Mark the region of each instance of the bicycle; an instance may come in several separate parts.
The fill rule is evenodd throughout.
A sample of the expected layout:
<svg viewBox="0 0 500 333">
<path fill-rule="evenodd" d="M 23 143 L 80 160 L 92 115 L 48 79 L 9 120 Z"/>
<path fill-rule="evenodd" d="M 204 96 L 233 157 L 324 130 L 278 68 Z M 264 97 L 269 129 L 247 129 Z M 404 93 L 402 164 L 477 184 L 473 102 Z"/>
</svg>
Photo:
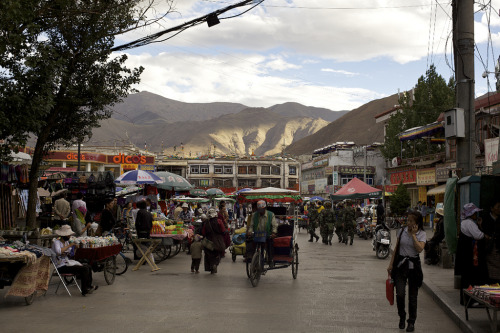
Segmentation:
<svg viewBox="0 0 500 333">
<path fill-rule="evenodd" d="M 133 247 L 132 237 L 133 237 L 131 229 L 126 227 L 120 226 L 113 228 L 113 232 L 115 236 L 119 241 L 122 246 L 122 252 L 126 252 L 130 251 Z"/>
</svg>

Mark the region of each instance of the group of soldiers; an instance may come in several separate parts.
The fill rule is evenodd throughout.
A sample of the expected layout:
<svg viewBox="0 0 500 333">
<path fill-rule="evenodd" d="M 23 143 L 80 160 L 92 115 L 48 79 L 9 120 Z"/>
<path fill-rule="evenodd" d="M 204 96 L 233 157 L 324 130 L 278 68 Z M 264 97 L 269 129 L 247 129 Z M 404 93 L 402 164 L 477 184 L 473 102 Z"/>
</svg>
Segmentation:
<svg viewBox="0 0 500 333">
<path fill-rule="evenodd" d="M 355 212 L 351 201 L 347 200 L 346 199 L 344 208 L 344 202 L 339 202 L 334 209 L 331 201 L 325 201 L 321 206 L 321 202 L 312 202 L 308 210 L 308 231 L 310 235 L 309 242 L 313 242 L 313 238 L 316 238 L 316 243 L 319 239 L 319 237 L 316 233 L 316 228 L 319 226 L 323 244 L 328 245 L 332 245 L 334 230 L 337 235 L 339 244 L 340 243 L 348 244 L 348 240 L 350 239 L 350 245 L 353 244 L 354 235 L 356 227 Z"/>
</svg>

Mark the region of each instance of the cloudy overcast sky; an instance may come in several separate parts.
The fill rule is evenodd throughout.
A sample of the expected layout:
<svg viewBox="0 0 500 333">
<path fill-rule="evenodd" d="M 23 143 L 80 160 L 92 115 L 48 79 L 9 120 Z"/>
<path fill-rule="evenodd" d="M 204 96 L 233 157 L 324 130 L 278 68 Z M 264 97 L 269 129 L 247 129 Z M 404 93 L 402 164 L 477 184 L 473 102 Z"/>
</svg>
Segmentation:
<svg viewBox="0 0 500 333">
<path fill-rule="evenodd" d="M 351 110 L 370 101 L 412 88 L 431 63 L 435 64 L 439 72 L 447 81 L 453 74 L 451 1 L 421 0 L 266 0 L 261 4 L 240 16 L 225 20 L 210 29 L 205 23 L 189 29 L 166 41 L 126 51 L 129 56 L 129 66 L 144 66 L 145 70 L 137 89 L 158 94 L 171 99 L 192 103 L 219 102 L 234 102 L 256 107 L 268 107 L 279 103 L 292 102 L 335 110 Z M 495 89 L 495 76 L 489 75 L 489 82 L 481 76 L 485 69 L 494 73 L 500 45 L 500 0 L 490 1 L 478 0 L 492 5 L 488 6 L 475 5 L 475 39 L 479 52 L 476 51 L 476 97 Z M 163 28 L 169 28 L 238 2 L 238 0 L 179 0 L 174 3 L 176 11 L 169 14 L 163 24 Z M 146 35 L 153 30 L 140 30 L 117 39 L 117 45 Z M 220 18 L 237 15 L 251 6 L 247 6 L 222 14 Z M 160 6 L 158 12 L 165 10 Z"/>
</svg>

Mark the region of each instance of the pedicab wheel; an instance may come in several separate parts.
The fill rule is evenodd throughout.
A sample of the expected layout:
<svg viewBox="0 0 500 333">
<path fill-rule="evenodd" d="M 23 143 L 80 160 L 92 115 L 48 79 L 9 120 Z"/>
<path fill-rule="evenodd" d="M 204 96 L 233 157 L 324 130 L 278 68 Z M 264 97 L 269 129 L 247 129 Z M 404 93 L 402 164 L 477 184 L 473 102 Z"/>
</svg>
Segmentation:
<svg viewBox="0 0 500 333">
<path fill-rule="evenodd" d="M 251 260 L 249 258 L 245 258 L 246 266 L 246 273 L 248 278 L 250 278 L 250 272 Z"/>
<path fill-rule="evenodd" d="M 30 295 L 24 298 L 25 300 L 26 305 L 31 305 L 33 302 L 35 297 L 36 291 L 34 292 Z"/>
<path fill-rule="evenodd" d="M 125 273 L 127 271 L 128 267 L 128 263 L 127 258 L 121 253 L 116 256 L 116 275 L 121 275 Z"/>
<path fill-rule="evenodd" d="M 293 279 L 295 279 L 297 278 L 298 270 L 298 263 L 299 265 L 298 258 L 298 253 L 297 249 L 294 249 L 292 255 L 293 257 L 291 267 L 292 265 L 292 273 Z"/>
<path fill-rule="evenodd" d="M 116 270 L 116 256 L 112 256 L 112 257 L 107 258 L 104 263 L 104 275 L 106 283 L 109 285 L 113 284 L 114 280 L 115 280 Z"/>
<path fill-rule="evenodd" d="M 249 276 L 252 286 L 255 287 L 257 286 L 260 280 L 261 272 L 261 270 L 260 255 L 258 251 L 256 251 L 253 256 L 252 259 L 250 266 L 250 276 Z"/>
<path fill-rule="evenodd" d="M 156 247 L 153 253 L 153 258 L 154 256 L 155 261 L 160 262 L 166 260 L 169 256 L 171 249 L 168 249 L 166 245 L 160 244 L 160 245 Z"/>
</svg>

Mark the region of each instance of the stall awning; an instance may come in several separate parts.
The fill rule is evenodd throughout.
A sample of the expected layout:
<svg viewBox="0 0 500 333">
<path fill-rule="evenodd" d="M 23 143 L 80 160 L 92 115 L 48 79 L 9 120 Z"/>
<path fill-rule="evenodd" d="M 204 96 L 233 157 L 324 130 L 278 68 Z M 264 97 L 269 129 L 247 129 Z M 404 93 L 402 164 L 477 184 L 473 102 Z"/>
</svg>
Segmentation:
<svg viewBox="0 0 500 333">
<path fill-rule="evenodd" d="M 443 185 L 438 186 L 432 189 L 427 192 L 427 195 L 432 195 L 441 194 L 445 193 L 446 185 L 447 184 L 443 184 Z"/>
<path fill-rule="evenodd" d="M 409 129 L 403 132 L 398 135 L 400 141 L 412 140 L 426 136 L 430 136 L 440 131 L 444 131 L 444 127 L 442 122 L 436 122 L 422 126 Z"/>
</svg>

